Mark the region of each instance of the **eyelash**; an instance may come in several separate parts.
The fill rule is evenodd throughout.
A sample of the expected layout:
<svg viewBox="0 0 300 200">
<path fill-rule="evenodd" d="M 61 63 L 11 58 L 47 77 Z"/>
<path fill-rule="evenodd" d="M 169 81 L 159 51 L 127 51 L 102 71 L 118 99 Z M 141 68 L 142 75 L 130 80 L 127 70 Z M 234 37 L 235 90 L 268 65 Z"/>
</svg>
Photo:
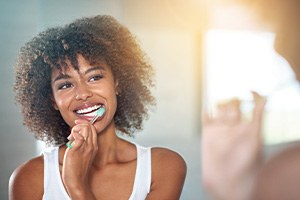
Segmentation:
<svg viewBox="0 0 300 200">
<path fill-rule="evenodd" d="M 72 84 L 68 82 L 67 82 L 60 84 L 58 87 L 59 90 L 66 89 L 72 87 Z"/>
<path fill-rule="evenodd" d="M 94 75 L 88 80 L 91 81 L 95 81 L 99 80 L 103 78 L 103 75 L 101 74 L 96 74 L 98 75 Z M 93 79 L 95 80 L 92 80 Z"/>
<path fill-rule="evenodd" d="M 58 87 L 59 90 L 66 89 L 72 87 L 72 83 L 68 82 L 63 82 L 65 83 L 60 84 Z M 90 78 L 89 77 L 89 81 L 93 81 L 91 82 L 97 81 L 103 78 L 103 75 L 102 74 L 98 74 L 96 75 L 95 75 Z"/>
</svg>

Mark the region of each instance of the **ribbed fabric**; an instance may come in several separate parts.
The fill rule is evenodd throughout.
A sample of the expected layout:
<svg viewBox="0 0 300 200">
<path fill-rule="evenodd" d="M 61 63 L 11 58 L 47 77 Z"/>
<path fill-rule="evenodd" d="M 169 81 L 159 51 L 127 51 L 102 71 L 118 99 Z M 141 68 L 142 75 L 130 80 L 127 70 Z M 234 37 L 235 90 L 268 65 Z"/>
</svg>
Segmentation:
<svg viewBox="0 0 300 200">
<path fill-rule="evenodd" d="M 47 148 L 43 151 L 44 159 L 44 191 L 43 200 L 71 200 L 65 189 L 60 175 L 59 168 L 59 156 L 58 158 L 59 151 L 59 147 L 50 147 L 52 148 Z M 133 189 L 129 200 L 144 200 L 149 192 L 151 184 L 151 148 L 146 148 L 135 144 L 137 151 L 137 164 L 135 177 Z"/>
<path fill-rule="evenodd" d="M 60 175 L 59 168 L 59 158 L 58 156 L 59 152 L 59 148 L 58 147 L 54 147 L 52 148 L 48 148 L 43 152 L 44 158 L 44 191 L 43 200 L 71 200 L 67 193 L 65 189 Z"/>
<path fill-rule="evenodd" d="M 151 183 L 151 148 L 147 148 L 136 145 L 137 151 L 137 163 L 136 172 L 133 189 L 132 193 L 129 199 L 130 200 L 145 200 L 147 195 L 150 191 Z"/>
</svg>

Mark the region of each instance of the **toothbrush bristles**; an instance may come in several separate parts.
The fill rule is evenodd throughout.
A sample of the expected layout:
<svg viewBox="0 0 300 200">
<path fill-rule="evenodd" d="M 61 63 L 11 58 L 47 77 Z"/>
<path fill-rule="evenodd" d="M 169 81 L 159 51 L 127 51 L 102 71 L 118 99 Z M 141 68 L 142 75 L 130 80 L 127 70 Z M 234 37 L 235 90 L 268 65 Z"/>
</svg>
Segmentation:
<svg viewBox="0 0 300 200">
<path fill-rule="evenodd" d="M 105 111 L 105 108 L 104 107 L 100 107 L 96 112 L 96 113 L 94 117 L 90 122 L 92 125 L 98 118 L 99 117 L 103 116 L 103 115 Z"/>
</svg>

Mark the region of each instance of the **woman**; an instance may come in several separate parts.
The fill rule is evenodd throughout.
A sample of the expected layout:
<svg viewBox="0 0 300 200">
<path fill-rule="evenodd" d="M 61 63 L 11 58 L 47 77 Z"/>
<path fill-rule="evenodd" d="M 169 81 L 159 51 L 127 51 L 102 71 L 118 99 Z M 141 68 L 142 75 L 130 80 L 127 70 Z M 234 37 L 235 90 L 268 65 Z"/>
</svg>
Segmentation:
<svg viewBox="0 0 300 200">
<path fill-rule="evenodd" d="M 13 173 L 10 180 L 9 195 L 10 199 L 135 199 L 179 199 L 186 175 L 186 166 L 182 157 L 173 151 L 163 148 L 145 148 L 122 139 L 115 134 L 118 131 L 131 135 L 136 131 L 141 130 L 143 120 L 147 117 L 148 111 L 154 103 L 154 99 L 150 91 L 153 71 L 152 66 L 148 64 L 141 49 L 128 29 L 109 16 L 98 16 L 77 20 L 63 27 L 52 28 L 41 33 L 25 45 L 21 50 L 17 65 L 15 88 L 17 101 L 21 104 L 24 122 L 37 138 L 55 146 L 45 150 L 42 155 L 32 159 L 18 167 Z M 90 122 L 99 109 L 106 110 L 92 125 Z M 74 141 L 68 148 L 65 144 L 69 140 Z"/>
</svg>

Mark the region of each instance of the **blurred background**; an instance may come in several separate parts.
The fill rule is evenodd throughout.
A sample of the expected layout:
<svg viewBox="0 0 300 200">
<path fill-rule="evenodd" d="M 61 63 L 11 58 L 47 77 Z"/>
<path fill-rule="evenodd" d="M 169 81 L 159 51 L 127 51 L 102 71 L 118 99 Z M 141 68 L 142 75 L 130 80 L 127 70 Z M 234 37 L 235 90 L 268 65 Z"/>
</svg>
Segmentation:
<svg viewBox="0 0 300 200">
<path fill-rule="evenodd" d="M 280 43 L 276 43 L 276 34 L 281 33 L 282 29 L 281 24 L 288 21 L 278 22 L 287 14 L 280 11 L 281 6 L 278 0 L 151 0 L 91 0 L 87 1 L 79 0 L 56 0 L 48 1 L 44 0 L 10 1 L 0 0 L 0 58 L 1 62 L 0 75 L 0 110 L 2 115 L 0 121 L 0 199 L 8 199 L 8 183 L 9 177 L 13 170 L 23 162 L 39 154 L 43 145 L 35 140 L 23 125 L 19 107 L 14 102 L 14 95 L 12 91 L 12 86 L 14 79 L 14 64 L 20 47 L 38 33 L 48 27 L 62 25 L 84 16 L 93 16 L 99 14 L 108 14 L 113 16 L 126 26 L 135 34 L 156 70 L 156 87 L 153 92 L 157 98 L 157 106 L 146 123 L 143 132 L 137 134 L 135 138 L 126 138 L 142 145 L 149 146 L 163 146 L 173 149 L 178 152 L 185 158 L 188 168 L 187 176 L 181 199 L 187 200 L 202 199 L 210 199 L 201 187 L 201 115 L 202 109 L 213 109 L 213 105 L 218 101 L 236 96 L 246 101 L 242 108 L 246 115 L 251 107 L 250 91 L 255 90 L 268 97 L 264 128 L 264 136 L 266 148 L 272 152 L 279 148 L 283 144 L 299 139 L 300 124 L 295 122 L 296 117 L 295 113 L 300 111 L 300 93 L 293 74 L 287 63 L 274 49 L 280 49 Z"/>
</svg>

